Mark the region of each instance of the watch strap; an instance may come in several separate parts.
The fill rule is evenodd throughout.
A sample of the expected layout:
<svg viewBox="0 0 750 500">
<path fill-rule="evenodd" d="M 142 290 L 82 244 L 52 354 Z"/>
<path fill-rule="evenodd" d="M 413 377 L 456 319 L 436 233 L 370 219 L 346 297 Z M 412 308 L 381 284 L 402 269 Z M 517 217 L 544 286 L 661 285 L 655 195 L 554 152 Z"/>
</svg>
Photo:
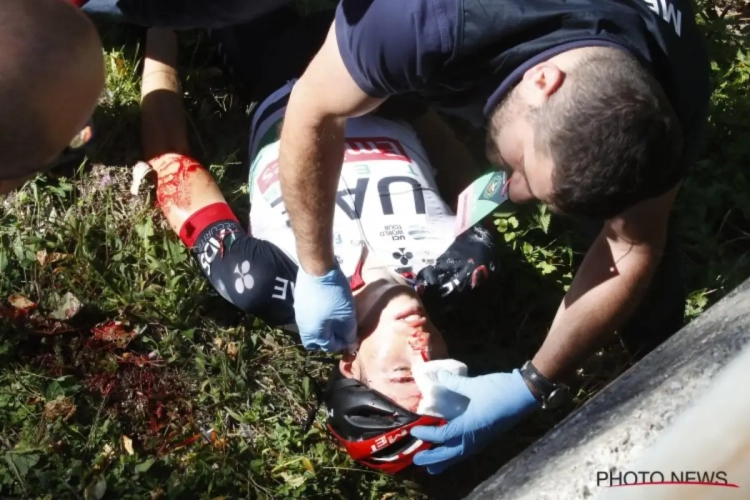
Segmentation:
<svg viewBox="0 0 750 500">
<path fill-rule="evenodd" d="M 556 384 L 550 381 L 541 374 L 533 365 L 531 361 L 527 361 L 522 367 L 520 372 L 525 381 L 533 388 L 531 391 L 534 396 L 542 405 L 544 409 L 549 408 L 550 399 L 552 395 L 558 391 L 568 391 L 568 387 L 563 384 Z"/>
</svg>

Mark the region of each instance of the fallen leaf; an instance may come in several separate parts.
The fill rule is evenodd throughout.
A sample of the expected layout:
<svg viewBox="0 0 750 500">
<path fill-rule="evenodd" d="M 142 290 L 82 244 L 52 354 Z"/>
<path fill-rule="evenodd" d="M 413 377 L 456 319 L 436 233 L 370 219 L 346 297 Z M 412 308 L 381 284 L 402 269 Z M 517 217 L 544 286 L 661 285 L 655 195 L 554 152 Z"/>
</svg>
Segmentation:
<svg viewBox="0 0 750 500">
<path fill-rule="evenodd" d="M 311 462 L 307 457 L 303 457 L 302 459 L 302 463 L 305 469 L 314 474 L 315 474 L 315 471 L 313 466 Z"/>
<path fill-rule="evenodd" d="M 110 342 L 122 349 L 126 347 L 137 335 L 137 332 L 129 329 L 126 329 L 120 321 L 108 321 L 94 326 L 92 329 L 93 336 L 98 340 L 106 342 Z"/>
<path fill-rule="evenodd" d="M 161 500 L 164 496 L 164 490 L 158 487 L 150 492 L 151 500 Z"/>
<path fill-rule="evenodd" d="M 155 458 L 150 458 L 135 466 L 135 471 L 139 473 L 144 473 L 148 471 L 155 462 Z"/>
<path fill-rule="evenodd" d="M 124 75 L 125 69 L 125 63 L 124 59 L 115 55 L 110 55 L 111 68 L 112 72 L 120 76 Z"/>
<path fill-rule="evenodd" d="M 283 471 L 280 475 L 287 484 L 293 488 L 298 488 L 305 482 L 306 478 L 303 476 L 292 475 Z"/>
<path fill-rule="evenodd" d="M 44 408 L 43 415 L 46 420 L 50 422 L 57 420 L 59 418 L 66 422 L 75 415 L 77 408 L 72 399 L 62 395 L 58 395 L 55 399 L 46 403 Z"/>
<path fill-rule="evenodd" d="M 122 438 L 122 443 L 123 447 L 125 450 L 129 455 L 133 455 L 134 453 L 132 441 L 132 439 L 125 435 L 123 435 Z"/>
<path fill-rule="evenodd" d="M 226 348 L 226 352 L 229 357 L 234 358 L 238 355 L 239 351 L 239 346 L 238 342 L 229 342 Z"/>
<path fill-rule="evenodd" d="M 104 497 L 107 487 L 106 479 L 102 477 L 97 481 L 93 481 L 88 485 L 84 491 L 84 498 L 87 500 L 100 500 Z"/>
<path fill-rule="evenodd" d="M 55 252 L 49 253 L 45 250 L 41 250 L 36 252 L 36 259 L 38 263 L 42 266 L 60 261 L 68 257 L 68 255 L 63 253 Z"/>
<path fill-rule="evenodd" d="M 24 296 L 19 294 L 12 294 L 8 299 L 8 301 L 13 308 L 23 310 L 31 309 L 36 307 L 36 303 L 33 302 Z"/>
<path fill-rule="evenodd" d="M 102 454 L 105 460 L 109 460 L 115 457 L 115 452 L 112 446 L 108 443 L 104 445 L 104 446 Z"/>
<path fill-rule="evenodd" d="M 71 319 L 81 310 L 82 306 L 81 302 L 71 293 L 67 292 L 58 302 L 55 310 L 47 316 L 53 320 L 65 321 Z"/>
<path fill-rule="evenodd" d="M 133 168 L 133 177 L 131 185 L 130 190 L 131 195 L 136 196 L 138 195 L 140 187 L 144 178 L 153 169 L 148 163 L 142 162 L 138 162 Z"/>
</svg>

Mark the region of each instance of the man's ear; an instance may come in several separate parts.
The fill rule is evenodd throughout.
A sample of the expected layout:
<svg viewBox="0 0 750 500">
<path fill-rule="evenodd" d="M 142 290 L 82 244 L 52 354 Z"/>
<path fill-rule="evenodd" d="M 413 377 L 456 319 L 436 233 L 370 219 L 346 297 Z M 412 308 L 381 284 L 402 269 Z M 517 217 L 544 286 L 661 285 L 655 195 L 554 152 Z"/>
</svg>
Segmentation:
<svg viewBox="0 0 750 500">
<path fill-rule="evenodd" d="M 556 92 L 562 84 L 566 76 L 563 70 L 555 64 L 549 61 L 545 61 L 534 66 L 525 72 L 523 78 L 520 88 L 521 94 L 525 102 L 533 107 L 538 107 L 544 104 L 550 96 Z"/>
<path fill-rule="evenodd" d="M 349 378 L 355 378 L 355 369 L 354 365 L 356 358 L 356 356 L 350 353 L 345 353 L 340 360 L 339 364 L 339 368 L 344 377 Z"/>
</svg>

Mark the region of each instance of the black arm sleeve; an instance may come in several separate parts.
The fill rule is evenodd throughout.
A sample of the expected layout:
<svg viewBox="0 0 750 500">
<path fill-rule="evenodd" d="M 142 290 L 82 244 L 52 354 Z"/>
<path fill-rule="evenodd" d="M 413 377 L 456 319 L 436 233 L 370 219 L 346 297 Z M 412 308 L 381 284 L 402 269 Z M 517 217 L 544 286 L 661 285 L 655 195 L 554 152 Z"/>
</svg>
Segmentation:
<svg viewBox="0 0 750 500">
<path fill-rule="evenodd" d="M 237 222 L 224 220 L 216 222 L 205 228 L 192 249 L 193 256 L 199 264 L 204 274 L 220 295 L 238 308 L 263 320 L 272 326 L 294 325 L 294 282 L 297 272 L 297 265 L 282 251 L 272 243 L 255 238 L 247 234 Z"/>
</svg>

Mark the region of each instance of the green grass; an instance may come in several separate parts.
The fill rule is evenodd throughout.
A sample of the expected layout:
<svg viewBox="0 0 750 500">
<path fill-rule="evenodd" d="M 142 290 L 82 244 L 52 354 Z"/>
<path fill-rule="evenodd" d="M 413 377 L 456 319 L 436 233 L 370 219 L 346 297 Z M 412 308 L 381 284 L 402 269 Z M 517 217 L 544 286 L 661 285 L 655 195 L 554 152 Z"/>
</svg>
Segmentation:
<svg viewBox="0 0 750 500">
<path fill-rule="evenodd" d="M 0 291 L 6 315 L 14 308 L 4 300 L 17 293 L 38 304 L 39 315 L 20 321 L 2 319 L 0 342 L 0 497 L 9 498 L 456 498 L 464 494 L 629 366 L 629 361 L 616 340 L 578 372 L 576 402 L 551 415 L 540 415 L 519 426 L 484 453 L 437 478 L 414 470 L 396 479 L 355 466 L 325 434 L 322 409 L 310 431 L 303 430 L 309 411 L 315 408 L 316 383 L 325 379 L 327 364 L 309 359 L 294 339 L 236 311 L 215 294 L 154 206 L 154 194 L 145 188 L 137 198 L 129 195 L 129 169 L 139 158 L 138 99 L 139 30 L 103 28 L 108 70 L 107 87 L 97 114 L 98 150 L 92 158 L 63 176 L 41 176 L 4 200 L 0 216 Z M 689 297 L 685 321 L 696 316 L 747 277 L 750 228 L 749 166 L 750 162 L 750 52 L 746 40 L 723 19 L 709 18 L 705 0 L 698 8 L 710 39 L 716 86 L 706 153 L 681 193 L 674 219 L 683 236 Z M 478 371 L 506 369 L 523 362 L 538 347 L 583 251 L 574 226 L 535 207 L 496 216 L 505 242 L 501 261 L 507 277 L 501 288 L 480 303 L 483 314 L 444 323 L 451 351 Z M 243 165 L 247 129 L 246 111 L 213 65 L 208 44 L 200 34 L 183 33 L 181 61 L 194 153 L 212 170 L 239 216 L 247 212 Z M 93 338 L 92 326 L 115 319 L 136 336 L 123 349 Z M 84 305 L 73 318 L 56 325 L 43 317 L 59 308 L 68 292 Z"/>
</svg>

